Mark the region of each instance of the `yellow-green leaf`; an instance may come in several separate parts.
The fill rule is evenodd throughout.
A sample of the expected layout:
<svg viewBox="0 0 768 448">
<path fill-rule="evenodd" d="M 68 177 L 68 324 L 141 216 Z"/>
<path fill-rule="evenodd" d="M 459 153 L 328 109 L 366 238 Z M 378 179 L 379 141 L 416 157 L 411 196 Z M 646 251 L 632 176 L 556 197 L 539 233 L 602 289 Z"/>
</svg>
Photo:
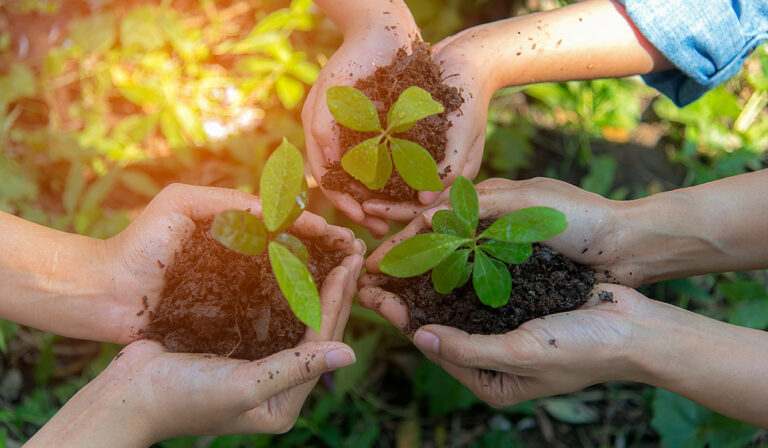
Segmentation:
<svg viewBox="0 0 768 448">
<path fill-rule="evenodd" d="M 303 99 L 305 90 L 302 83 L 288 76 L 280 76 L 275 83 L 275 89 L 278 97 L 282 104 L 288 109 L 292 109 Z"/>
<path fill-rule="evenodd" d="M 408 185 L 416 190 L 425 191 L 440 191 L 444 189 L 440 179 L 435 161 L 428 151 L 416 143 L 408 140 L 394 138 L 390 138 L 390 142 L 392 146 L 392 155 L 395 166 L 402 177 Z"/>
<path fill-rule="evenodd" d="M 359 131 L 383 131 L 374 105 L 362 92 L 352 87 L 346 86 L 336 86 L 327 90 L 326 95 L 328 107 L 332 114 L 339 123 L 351 129 Z"/>
<path fill-rule="evenodd" d="M 319 293 L 312 277 L 304 264 L 285 247 L 277 242 L 270 242 L 268 247 L 270 262 L 279 286 L 292 310 L 298 319 L 316 331 L 320 330 L 322 315 Z"/>
<path fill-rule="evenodd" d="M 268 159 L 264 166 L 260 181 L 260 192 L 262 203 L 262 213 L 266 227 L 272 232 L 281 227 L 294 209 L 296 199 L 300 194 L 304 176 L 302 156 L 298 149 L 284 138 L 281 144 Z"/>
<path fill-rule="evenodd" d="M 412 86 L 405 90 L 399 97 L 390 109 L 387 118 L 387 126 L 394 132 L 405 132 L 415 125 L 418 121 L 428 116 L 444 112 L 444 106 L 433 99 L 427 91 L 416 86 Z"/>
<path fill-rule="evenodd" d="M 385 146 L 379 143 L 380 137 L 375 137 L 364 141 L 353 148 L 342 157 L 341 162 L 343 169 L 370 189 L 375 190 L 384 186 L 391 173 L 392 167 L 390 156 Z"/>
</svg>

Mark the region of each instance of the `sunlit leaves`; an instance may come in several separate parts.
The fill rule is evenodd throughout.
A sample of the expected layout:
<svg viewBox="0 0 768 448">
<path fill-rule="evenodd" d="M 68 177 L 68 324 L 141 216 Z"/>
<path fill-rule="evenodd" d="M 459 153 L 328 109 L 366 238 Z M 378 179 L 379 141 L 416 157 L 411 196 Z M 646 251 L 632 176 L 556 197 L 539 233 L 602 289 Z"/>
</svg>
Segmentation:
<svg viewBox="0 0 768 448">
<path fill-rule="evenodd" d="M 36 91 L 36 82 L 33 71 L 25 65 L 18 63 L 14 63 L 8 72 L 0 76 L 0 106 L 4 106 L 13 102 L 20 98 L 33 95 Z"/>
<path fill-rule="evenodd" d="M 260 192 L 262 200 L 262 212 L 267 229 L 274 231 L 281 227 L 293 210 L 296 199 L 301 193 L 304 176 L 302 156 L 298 149 L 284 138 L 282 143 L 272 154 L 264 166 L 260 181 Z"/>
<path fill-rule="evenodd" d="M 404 241 L 391 249 L 383 258 L 380 264 L 380 269 L 385 273 L 395 277 L 410 277 L 420 275 L 430 270 L 459 247 L 463 244 L 470 243 L 470 239 L 437 233 L 417 235 Z"/>
<path fill-rule="evenodd" d="M 479 238 L 487 238 L 514 243 L 530 243 L 544 240 L 552 237 L 564 231 L 567 227 L 567 221 L 565 215 L 560 211 L 546 207 L 530 207 L 510 213 L 494 222 L 486 231 L 481 234 Z"/>
<path fill-rule="evenodd" d="M 273 241 L 277 242 L 285 247 L 304 264 L 309 263 L 309 254 L 307 249 L 300 239 L 290 234 L 285 233 L 281 233 L 273 237 Z"/>
<path fill-rule="evenodd" d="M 326 95 L 327 102 L 329 109 L 336 120 L 343 125 L 351 129 L 359 131 L 383 131 L 376 109 L 372 102 L 361 92 L 353 87 L 345 86 L 336 86 L 327 90 Z"/>
<path fill-rule="evenodd" d="M 120 20 L 120 42 L 123 47 L 131 47 L 141 51 L 152 51 L 162 48 L 166 42 L 164 33 L 161 24 L 158 22 L 156 8 L 146 6 L 142 6 L 131 10 Z"/>
<path fill-rule="evenodd" d="M 305 265 L 283 245 L 276 242 L 270 242 L 268 247 L 270 263 L 281 290 L 296 317 L 311 328 L 319 331 L 322 318 L 322 314 L 319 294 L 315 283 Z"/>
<path fill-rule="evenodd" d="M 341 124 L 353 130 L 364 132 L 380 132 L 379 136 L 364 141 L 348 151 L 342 159 L 342 168 L 373 191 L 383 187 L 391 174 L 392 161 L 403 179 L 411 188 L 423 191 L 439 191 L 443 189 L 435 160 L 428 151 L 415 142 L 392 137 L 391 133 L 407 131 L 420 119 L 443 111 L 443 106 L 432 99 L 429 93 L 417 87 L 410 87 L 403 92 L 388 113 L 388 126 L 386 130 L 382 128 L 375 105 L 361 92 L 350 86 L 335 86 L 326 91 L 327 104 L 334 118 Z M 374 140 L 382 144 L 374 151 Z M 388 144 L 391 148 L 391 159 L 387 148 Z"/>
<path fill-rule="evenodd" d="M 248 212 L 237 210 L 227 210 L 216 215 L 212 224 L 211 231 L 214 238 L 222 244 L 232 250 L 245 255 L 256 255 L 264 251 L 267 241 L 267 231 L 263 223 L 259 219 Z"/>
<path fill-rule="evenodd" d="M 305 91 L 304 86 L 302 83 L 290 77 L 282 76 L 275 82 L 275 91 L 282 104 L 289 109 L 293 108 L 303 99 Z"/>
<path fill-rule="evenodd" d="M 431 95 L 426 91 L 416 86 L 412 86 L 403 91 L 399 97 L 390 109 L 387 118 L 387 124 L 393 132 L 405 132 L 414 126 L 418 121 L 431 115 L 438 114 L 444 112 L 444 108 L 442 104 L 432 99 Z"/>
<path fill-rule="evenodd" d="M 110 12 L 99 14 L 95 14 L 87 17 L 74 20 L 69 24 L 70 28 L 69 36 L 76 47 L 85 53 L 102 53 L 113 46 L 116 40 L 115 23 L 115 18 L 114 14 Z"/>
<path fill-rule="evenodd" d="M 423 191 L 441 191 L 443 187 L 439 177 L 435 161 L 429 153 L 417 143 L 407 140 L 395 138 L 390 138 L 390 142 L 392 147 L 392 155 L 395 166 L 405 182 L 413 189 Z"/>
</svg>

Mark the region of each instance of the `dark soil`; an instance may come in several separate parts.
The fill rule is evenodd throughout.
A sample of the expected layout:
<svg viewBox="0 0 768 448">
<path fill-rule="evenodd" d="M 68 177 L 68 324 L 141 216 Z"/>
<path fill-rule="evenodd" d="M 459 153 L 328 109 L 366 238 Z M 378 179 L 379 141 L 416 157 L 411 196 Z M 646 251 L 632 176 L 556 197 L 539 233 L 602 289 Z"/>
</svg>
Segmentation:
<svg viewBox="0 0 768 448">
<path fill-rule="evenodd" d="M 396 294 L 405 301 L 409 309 L 409 322 L 403 331 L 409 334 L 426 324 L 440 324 L 454 327 L 473 334 L 502 334 L 513 330 L 528 320 L 577 308 L 586 302 L 595 283 L 595 273 L 590 269 L 574 262 L 549 248 L 536 244 L 532 256 L 522 264 L 509 266 L 513 286 L 509 304 L 495 309 L 481 303 L 473 289 L 471 279 L 463 286 L 443 296 L 434 290 L 429 272 L 418 277 L 406 278 L 388 278 L 382 288 Z M 487 227 L 491 222 L 482 222 L 480 228 Z"/>
<path fill-rule="evenodd" d="M 176 352 L 211 353 L 240 359 L 255 360 L 297 345 L 305 331 L 305 325 L 295 317 L 284 297 L 273 274 L 266 251 L 258 256 L 241 255 L 228 249 L 216 241 L 210 234 L 211 220 L 198 223 L 195 231 L 175 257 L 175 262 L 166 269 L 165 283 L 158 306 L 149 312 L 149 325 L 139 333 L 144 337 L 160 341 L 170 350 Z M 310 254 L 309 270 L 319 288 L 326 276 L 347 254 L 343 251 L 329 249 L 325 241 L 302 239 Z"/>
<path fill-rule="evenodd" d="M 382 124 L 386 123 L 387 112 L 404 90 L 412 86 L 418 86 L 429 92 L 435 100 L 443 104 L 445 112 L 422 119 L 412 129 L 394 136 L 416 142 L 426 149 L 439 164 L 445 157 L 447 139 L 445 133 L 452 123 L 446 119 L 446 114 L 458 110 L 464 101 L 458 89 L 443 83 L 444 75 L 440 68 L 433 60 L 428 44 L 422 41 L 415 41 L 412 45 L 413 51 L 409 54 L 404 47 L 399 49 L 394 60 L 390 65 L 378 68 L 371 76 L 357 81 L 353 86 L 367 95 L 376 107 Z M 342 169 L 340 162 L 336 161 L 326 167 L 328 171 L 321 179 L 322 186 L 328 190 L 343 191 L 347 192 L 361 202 L 366 196 L 367 188 Z M 393 174 L 386 185 L 375 192 L 374 197 L 399 201 L 416 201 L 417 192 L 406 184 L 395 169 Z M 336 123 L 340 147 L 348 150 L 365 140 L 376 136 L 376 133 L 355 131 Z"/>
</svg>

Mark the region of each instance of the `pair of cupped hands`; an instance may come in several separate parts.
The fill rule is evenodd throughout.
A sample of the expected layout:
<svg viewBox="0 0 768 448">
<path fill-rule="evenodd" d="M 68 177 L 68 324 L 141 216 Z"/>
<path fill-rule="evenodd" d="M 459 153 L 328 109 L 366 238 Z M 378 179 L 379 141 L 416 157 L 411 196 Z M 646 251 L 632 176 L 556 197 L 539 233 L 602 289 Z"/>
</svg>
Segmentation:
<svg viewBox="0 0 768 448">
<path fill-rule="evenodd" d="M 348 229 L 330 225 L 322 218 L 305 211 L 291 229 L 301 237 L 317 237 L 333 245 L 328 248 L 348 253 L 339 266 L 332 270 L 321 287 L 322 325 L 319 333 L 309 328 L 298 346 L 253 362 L 199 354 L 169 353 L 157 342 L 136 339 L 138 330 L 147 324 L 147 314 L 137 315 L 143 295 L 147 297 L 151 308 L 156 305 L 163 287 L 163 265 L 170 263 L 198 221 L 228 209 L 247 209 L 260 216 L 260 198 L 235 190 L 173 184 L 162 191 L 124 232 L 100 244 L 94 252 L 105 278 L 94 279 L 95 289 L 108 291 L 93 312 L 91 327 L 60 331 L 68 336 L 129 344 L 101 375 L 72 398 L 61 412 L 94 423 L 110 417 L 103 425 L 131 428 L 130 438 L 141 434 L 144 445 L 179 435 L 286 432 L 294 425 L 303 403 L 321 374 L 355 363 L 355 353 L 341 341 L 355 294 L 359 290 L 359 301 L 402 329 L 408 320 L 407 309 L 398 297 L 379 288 L 378 262 L 395 242 L 430 227 L 430 217 L 436 209 L 448 208 L 448 189 L 437 198 L 436 207 L 417 216 L 403 231 L 387 240 L 364 261 L 365 244 Z M 625 377 L 630 366 L 616 361 L 632 340 L 631 316 L 641 316 L 650 302 L 632 289 L 607 283 L 598 287 L 614 293 L 613 303 L 594 298 L 577 310 L 530 321 L 508 334 L 489 336 L 468 334 L 456 329 L 431 324 L 408 336 L 422 352 L 492 406 L 506 406 L 533 398 L 567 392 L 614 378 Z M 642 276 L 627 259 L 616 250 L 618 204 L 558 181 L 543 178 L 517 182 L 494 178 L 478 184 L 481 218 L 494 218 L 527 206 L 548 206 L 563 211 L 570 221 L 567 231 L 543 243 L 600 272 L 610 270 L 618 281 L 628 284 L 642 283 Z M 585 240 L 593 250 L 583 253 Z M 368 273 L 359 276 L 364 263 Z M 103 412 L 105 405 L 115 412 Z"/>
</svg>

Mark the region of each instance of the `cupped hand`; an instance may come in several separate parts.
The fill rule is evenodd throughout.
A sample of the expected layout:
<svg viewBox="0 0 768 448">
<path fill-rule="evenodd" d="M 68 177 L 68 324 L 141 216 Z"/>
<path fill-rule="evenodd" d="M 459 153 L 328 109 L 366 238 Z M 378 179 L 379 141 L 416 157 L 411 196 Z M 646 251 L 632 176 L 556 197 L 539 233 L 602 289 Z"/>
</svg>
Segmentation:
<svg viewBox="0 0 768 448">
<path fill-rule="evenodd" d="M 568 226 L 563 233 L 542 243 L 575 261 L 590 267 L 597 272 L 602 281 L 616 282 L 629 286 L 638 286 L 643 280 L 641 270 L 634 264 L 631 249 L 621 246 L 620 241 L 623 234 L 631 231 L 631 225 L 624 222 L 621 202 L 609 200 L 561 181 L 545 178 L 536 178 L 522 181 L 512 181 L 504 179 L 489 179 L 476 185 L 480 201 L 480 219 L 497 219 L 513 211 L 528 207 L 543 206 L 555 208 L 566 215 Z M 367 278 L 379 273 L 379 263 L 386 253 L 397 244 L 425 229 L 431 229 L 431 217 L 437 210 L 450 208 L 448 189 L 437 200 L 438 205 L 417 216 L 400 232 L 383 242 L 366 260 Z"/>
<path fill-rule="evenodd" d="M 589 385 L 612 380 L 642 380 L 645 374 L 640 367 L 629 360 L 633 342 L 643 331 L 635 323 L 653 302 L 635 291 L 626 287 L 610 284 L 599 284 L 586 304 L 576 310 L 552 315 L 526 322 L 513 331 L 499 335 L 473 335 L 452 327 L 437 325 L 425 325 L 409 336 L 416 346 L 431 360 L 441 366 L 482 400 L 494 407 L 507 407 L 526 400 L 576 391 Z M 408 311 L 398 297 L 389 293 L 369 287 L 360 291 L 359 299 L 362 305 L 375 310 L 398 328 L 404 328 L 408 319 Z M 613 293 L 613 301 L 599 299 L 598 290 Z"/>
<path fill-rule="evenodd" d="M 491 73 L 487 70 L 486 64 L 474 49 L 472 45 L 478 45 L 477 30 L 469 29 L 445 39 L 432 47 L 433 58 L 442 71 L 444 83 L 459 89 L 464 101 L 459 110 L 445 116 L 451 124 L 446 133 L 447 141 L 444 160 L 438 164 L 438 172 L 446 174 L 441 180 L 444 187 L 449 187 L 460 174 L 474 180 L 481 166 L 487 126 L 488 107 L 496 87 L 490 80 Z M 439 197 L 440 192 L 423 191 L 419 193 L 419 203 L 397 203 L 377 198 L 363 202 L 363 209 L 367 214 L 397 221 L 407 221 L 423 211 Z"/>
<path fill-rule="evenodd" d="M 347 322 L 356 287 L 356 280 L 362 265 L 362 255 L 355 253 L 345 258 L 342 264 L 331 271 L 321 289 L 322 323 L 320 333 L 308 328 L 300 345 L 257 361 L 234 360 L 215 355 L 168 353 L 159 343 L 142 340 L 128 345 L 99 376 L 70 400 L 65 406 L 32 440 L 30 446 L 52 446 L 53 441 L 59 446 L 128 446 L 147 445 L 167 438 L 185 435 L 248 433 L 280 433 L 288 431 L 296 421 L 304 401 L 322 373 L 353 364 L 356 360 L 353 351 L 340 341 Z"/>
<path fill-rule="evenodd" d="M 89 312 L 101 315 L 99 334 L 92 335 L 92 339 L 121 343 L 127 343 L 137 338 L 139 330 L 148 323 L 147 313 L 137 314 L 143 307 L 143 297 L 147 297 L 150 310 L 159 301 L 163 286 L 165 270 L 172 264 L 176 251 L 182 249 L 186 239 L 193 233 L 197 221 L 209 219 L 219 212 L 230 209 L 249 210 L 257 216 L 261 216 L 261 206 L 259 198 L 237 190 L 174 184 L 164 189 L 123 232 L 106 241 L 108 259 L 105 263 L 105 270 L 111 278 L 111 300 L 97 303 Z M 335 250 L 345 251 L 359 258 L 364 252 L 362 244 L 349 229 L 328 225 L 325 219 L 305 211 L 290 229 L 298 235 L 305 237 L 320 237 L 324 241 L 332 242 Z"/>
<path fill-rule="evenodd" d="M 421 36 L 410 14 L 404 14 L 395 18 L 387 17 L 387 25 L 372 22 L 364 32 L 345 37 L 344 43 L 326 63 L 308 95 L 302 111 L 302 122 L 306 132 L 305 137 L 308 158 L 313 175 L 331 202 L 355 222 L 369 228 L 374 235 L 379 237 L 385 235 L 389 230 L 388 224 L 382 219 L 365 212 L 359 202 L 349 193 L 324 189 L 321 181 L 330 163 L 340 161 L 345 151 L 339 145 L 336 128 L 336 122 L 327 106 L 326 91 L 332 87 L 342 85 L 354 85 L 356 81 L 372 74 L 377 68 L 391 63 L 400 47 L 410 49 L 413 40 Z M 358 193 L 363 196 L 370 195 L 370 191 L 363 188 Z"/>
</svg>

